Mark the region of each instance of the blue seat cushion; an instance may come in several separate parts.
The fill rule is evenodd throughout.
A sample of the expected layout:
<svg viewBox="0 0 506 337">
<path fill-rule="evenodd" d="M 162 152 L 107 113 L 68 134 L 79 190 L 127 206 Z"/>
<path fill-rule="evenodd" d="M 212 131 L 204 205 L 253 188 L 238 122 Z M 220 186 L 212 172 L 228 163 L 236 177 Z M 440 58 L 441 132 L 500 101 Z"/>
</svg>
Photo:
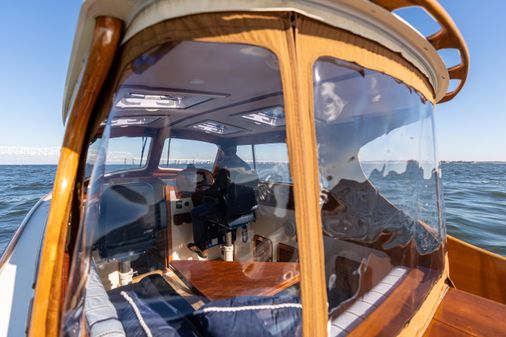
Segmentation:
<svg viewBox="0 0 506 337">
<path fill-rule="evenodd" d="M 230 299 L 214 301 L 209 302 L 200 308 L 195 314 L 199 319 L 203 334 L 208 337 L 285 337 L 302 336 L 302 308 L 299 299 L 291 297 L 238 297 Z"/>
<path fill-rule="evenodd" d="M 131 291 L 121 291 L 120 294 L 126 301 L 119 303 L 115 303 L 116 309 L 120 320 L 124 328 L 127 337 L 144 337 L 150 335 L 154 337 L 180 337 L 175 328 L 167 324 L 165 320 L 158 314 L 151 309 L 144 301 L 139 298 L 135 292 Z"/>
<path fill-rule="evenodd" d="M 176 336 L 185 337 L 195 337 L 200 336 L 199 332 L 198 323 L 194 324 L 196 320 L 193 314 L 194 309 L 188 302 L 176 293 L 161 276 L 156 274 L 144 277 L 139 283 L 132 284 L 109 291 L 108 295 L 119 313 L 120 309 L 125 306 L 125 298 L 121 294 L 122 291 L 129 293 L 133 292 L 149 309 L 155 313 L 178 333 Z M 123 321 L 124 316 L 119 318 Z"/>
</svg>

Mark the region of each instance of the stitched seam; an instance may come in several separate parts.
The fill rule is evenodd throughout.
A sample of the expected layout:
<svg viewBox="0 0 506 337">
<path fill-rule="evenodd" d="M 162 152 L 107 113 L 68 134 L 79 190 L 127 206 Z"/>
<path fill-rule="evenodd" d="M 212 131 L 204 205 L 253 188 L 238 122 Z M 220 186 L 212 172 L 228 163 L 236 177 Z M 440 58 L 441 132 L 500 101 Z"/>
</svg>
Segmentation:
<svg viewBox="0 0 506 337">
<path fill-rule="evenodd" d="M 302 305 L 295 303 L 284 303 L 286 304 L 268 305 L 247 306 L 237 307 L 209 307 L 195 312 L 195 314 L 205 313 L 212 312 L 236 312 L 252 310 L 268 310 L 292 308 L 302 309 Z"/>
<path fill-rule="evenodd" d="M 131 306 L 140 324 L 147 336 L 148 337 L 153 337 L 151 332 L 149 328 L 145 322 L 136 304 L 135 303 L 127 293 L 123 291 L 120 292 L 122 293 L 120 293 Z"/>
</svg>

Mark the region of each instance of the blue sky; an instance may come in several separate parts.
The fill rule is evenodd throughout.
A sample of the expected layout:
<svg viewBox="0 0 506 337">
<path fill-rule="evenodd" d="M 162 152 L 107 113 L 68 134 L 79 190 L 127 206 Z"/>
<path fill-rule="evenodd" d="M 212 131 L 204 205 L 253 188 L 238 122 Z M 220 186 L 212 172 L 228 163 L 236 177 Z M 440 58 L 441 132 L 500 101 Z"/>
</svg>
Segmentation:
<svg viewBox="0 0 506 337">
<path fill-rule="evenodd" d="M 52 1 L 0 1 L 0 100 L 2 104 L 0 111 L 0 163 L 29 163 L 56 162 L 55 148 L 61 145 L 63 133 L 61 106 L 67 68 L 81 0 L 56 0 Z M 436 107 L 436 130 L 439 143 L 438 153 L 441 160 L 506 160 L 506 110 L 504 102 L 506 98 L 506 62 L 506 2 L 499 0 L 489 0 L 478 6 L 475 0 L 446 0 L 441 2 L 459 26 L 468 44 L 471 54 L 471 71 L 466 86 L 454 100 Z M 401 14 L 415 22 L 422 31 L 429 31 L 434 27 L 419 15 L 408 10 Z M 12 153 L 8 156 L 5 149 L 12 149 Z M 46 154 L 36 156 L 32 153 Z"/>
</svg>

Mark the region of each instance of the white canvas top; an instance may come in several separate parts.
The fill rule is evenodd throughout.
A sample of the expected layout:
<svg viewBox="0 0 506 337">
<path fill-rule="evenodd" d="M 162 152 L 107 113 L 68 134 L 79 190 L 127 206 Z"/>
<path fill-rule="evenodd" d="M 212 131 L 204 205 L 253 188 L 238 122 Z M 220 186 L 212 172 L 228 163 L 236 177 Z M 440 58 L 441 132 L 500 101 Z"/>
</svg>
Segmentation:
<svg viewBox="0 0 506 337">
<path fill-rule="evenodd" d="M 415 29 L 392 13 L 366 0 L 210 0 L 88 0 L 83 3 L 77 27 L 66 81 L 63 106 L 63 120 L 66 120 L 70 102 L 78 83 L 89 52 L 96 16 L 110 16 L 123 20 L 126 28 L 122 43 L 124 43 L 137 33 L 150 26 L 166 20 L 193 14 L 217 12 L 246 11 L 294 11 L 335 27 L 343 29 L 376 42 L 395 52 L 399 53 L 425 75 L 435 90 L 437 101 L 445 95 L 449 84 L 446 66 L 434 47 Z"/>
</svg>

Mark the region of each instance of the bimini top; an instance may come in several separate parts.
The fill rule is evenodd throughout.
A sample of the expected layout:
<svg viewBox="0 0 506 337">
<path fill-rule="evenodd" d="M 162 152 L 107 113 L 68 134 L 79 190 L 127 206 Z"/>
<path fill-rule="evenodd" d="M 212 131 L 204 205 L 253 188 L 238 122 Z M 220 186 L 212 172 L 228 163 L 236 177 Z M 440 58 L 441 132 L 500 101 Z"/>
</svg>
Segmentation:
<svg viewBox="0 0 506 337">
<path fill-rule="evenodd" d="M 338 28 L 343 29 L 376 42 L 401 55 L 425 75 L 433 88 L 435 101 L 444 102 L 453 98 L 462 88 L 466 79 L 469 67 L 469 55 L 467 47 L 461 35 L 453 21 L 437 1 L 429 0 L 425 3 L 415 0 L 394 1 L 390 0 L 311 0 L 288 0 L 284 1 L 274 0 L 187 0 L 183 1 L 167 0 L 148 0 L 140 1 L 118 0 L 87 0 L 82 6 L 67 76 L 63 104 L 63 118 L 65 122 L 72 96 L 79 86 L 80 75 L 87 61 L 95 20 L 98 16 L 111 16 L 122 20 L 126 27 L 122 44 L 145 28 L 168 19 L 202 13 L 238 11 L 293 11 Z M 440 24 L 441 30 L 426 38 L 414 28 L 391 11 L 409 6 L 420 6 Z M 437 51 L 443 49 L 458 49 L 462 62 L 449 68 L 444 63 Z M 448 92 L 450 79 L 459 81 L 454 90 Z"/>
</svg>

